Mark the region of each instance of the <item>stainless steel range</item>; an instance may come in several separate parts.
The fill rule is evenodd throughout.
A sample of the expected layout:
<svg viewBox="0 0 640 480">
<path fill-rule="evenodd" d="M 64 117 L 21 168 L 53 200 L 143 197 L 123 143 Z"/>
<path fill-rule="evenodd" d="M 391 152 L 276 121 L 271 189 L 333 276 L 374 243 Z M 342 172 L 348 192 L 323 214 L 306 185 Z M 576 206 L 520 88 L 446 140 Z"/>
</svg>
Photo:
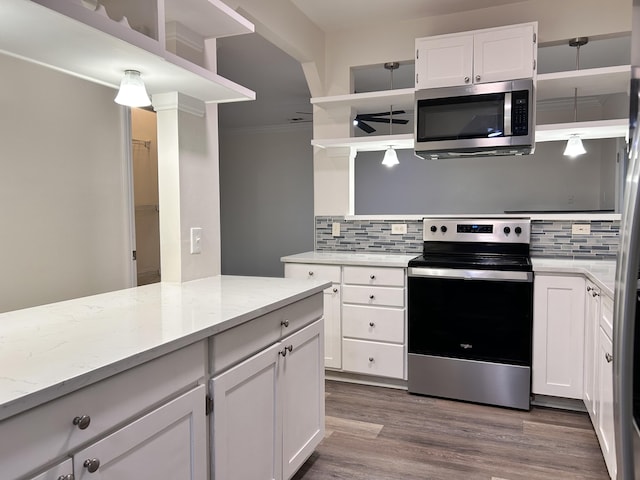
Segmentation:
<svg viewBox="0 0 640 480">
<path fill-rule="evenodd" d="M 465 218 L 453 219 L 425 218 L 423 255 L 409 261 L 408 301 L 408 392 L 528 410 L 530 405 L 532 342 L 533 277 L 529 252 L 530 236 L 530 223 L 528 219 L 477 219 Z"/>
</svg>

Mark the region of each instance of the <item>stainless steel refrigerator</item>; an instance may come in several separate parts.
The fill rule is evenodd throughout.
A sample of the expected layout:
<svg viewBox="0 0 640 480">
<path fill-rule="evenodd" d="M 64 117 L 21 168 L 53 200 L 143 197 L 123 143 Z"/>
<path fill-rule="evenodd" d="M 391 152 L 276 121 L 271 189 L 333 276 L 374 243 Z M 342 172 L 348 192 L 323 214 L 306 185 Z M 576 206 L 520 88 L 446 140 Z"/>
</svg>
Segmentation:
<svg viewBox="0 0 640 480">
<path fill-rule="evenodd" d="M 617 466 L 617 479 L 631 480 L 640 478 L 640 372 L 640 317 L 638 291 L 639 261 L 640 255 L 640 195 L 639 187 L 640 171 L 640 136 L 638 118 L 638 100 L 640 80 L 640 0 L 633 0 L 631 48 L 631 70 L 629 144 L 628 166 L 621 214 L 620 248 L 617 259 L 614 310 L 614 332 L 613 346 L 615 443 Z"/>
</svg>

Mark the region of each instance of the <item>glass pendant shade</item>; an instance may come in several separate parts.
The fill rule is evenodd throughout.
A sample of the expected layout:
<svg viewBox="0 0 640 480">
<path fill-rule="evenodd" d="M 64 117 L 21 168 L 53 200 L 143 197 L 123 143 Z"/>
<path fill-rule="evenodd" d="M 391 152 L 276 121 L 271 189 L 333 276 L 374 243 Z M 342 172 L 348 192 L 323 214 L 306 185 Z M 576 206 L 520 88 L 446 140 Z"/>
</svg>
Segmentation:
<svg viewBox="0 0 640 480">
<path fill-rule="evenodd" d="M 119 104 L 131 107 L 142 107 L 151 105 L 151 101 L 147 93 L 143 80 L 141 79 L 140 72 L 135 70 L 126 70 L 124 76 L 121 81 L 119 91 L 114 101 Z"/>
<path fill-rule="evenodd" d="M 384 160 L 383 158 L 382 164 L 388 167 L 391 167 L 395 165 L 399 164 L 399 162 L 396 151 L 391 147 L 390 147 L 385 151 Z"/>
<path fill-rule="evenodd" d="M 573 158 L 586 153 L 586 151 L 583 145 L 582 141 L 579 136 L 574 134 L 569 137 L 566 147 L 564 151 L 563 155 Z"/>
</svg>

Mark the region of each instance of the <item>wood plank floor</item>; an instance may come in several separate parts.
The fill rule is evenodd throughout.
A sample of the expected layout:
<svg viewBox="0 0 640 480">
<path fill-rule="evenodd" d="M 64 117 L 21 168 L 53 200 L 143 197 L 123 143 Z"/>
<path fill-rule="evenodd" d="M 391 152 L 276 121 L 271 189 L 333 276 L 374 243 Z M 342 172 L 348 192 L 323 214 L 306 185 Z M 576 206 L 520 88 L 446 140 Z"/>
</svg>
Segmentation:
<svg viewBox="0 0 640 480">
<path fill-rule="evenodd" d="M 529 412 L 412 395 L 400 390 L 326 381 L 326 434 L 323 442 L 295 476 L 294 480 L 358 479 L 375 480 L 427 480 L 484 479 L 488 480 L 609 479 L 594 430 L 586 413 L 535 407 Z"/>
</svg>

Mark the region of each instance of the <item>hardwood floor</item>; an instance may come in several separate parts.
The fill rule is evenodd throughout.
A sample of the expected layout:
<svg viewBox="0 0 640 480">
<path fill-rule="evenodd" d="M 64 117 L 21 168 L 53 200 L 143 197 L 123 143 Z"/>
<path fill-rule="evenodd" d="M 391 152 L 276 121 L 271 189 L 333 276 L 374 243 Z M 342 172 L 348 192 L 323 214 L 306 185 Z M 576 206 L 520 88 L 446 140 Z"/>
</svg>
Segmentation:
<svg viewBox="0 0 640 480">
<path fill-rule="evenodd" d="M 484 479 L 488 480 L 609 479 L 596 436 L 587 414 L 537 407 L 528 412 L 413 395 L 406 391 L 326 381 L 326 435 L 319 447 L 295 476 L 294 480 L 358 479 L 375 480 L 427 480 Z"/>
</svg>

